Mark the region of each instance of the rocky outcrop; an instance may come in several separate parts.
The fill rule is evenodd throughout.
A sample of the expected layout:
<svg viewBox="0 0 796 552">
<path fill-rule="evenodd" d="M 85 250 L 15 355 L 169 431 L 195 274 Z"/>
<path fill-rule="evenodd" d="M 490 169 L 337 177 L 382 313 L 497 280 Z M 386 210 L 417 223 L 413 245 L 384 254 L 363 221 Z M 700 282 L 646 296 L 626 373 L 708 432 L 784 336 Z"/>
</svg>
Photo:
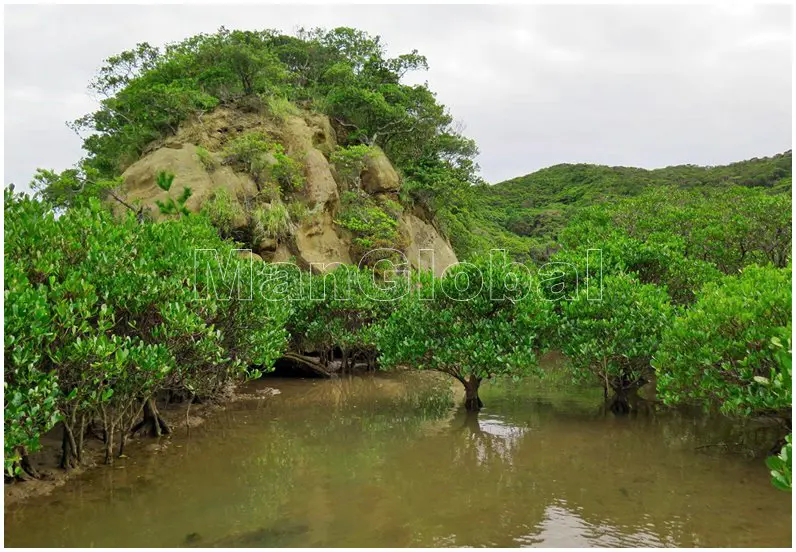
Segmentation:
<svg viewBox="0 0 796 552">
<path fill-rule="evenodd" d="M 361 175 L 362 188 L 370 194 L 397 192 L 400 187 L 400 179 L 398 174 L 383 151 L 379 147 L 374 147 L 372 152 L 366 158 L 365 163 L 365 167 Z"/>
<path fill-rule="evenodd" d="M 258 261 L 262 262 L 263 258 L 259 255 L 250 251 L 244 251 L 246 250 L 242 251 L 238 251 L 238 256 L 244 259 L 248 259 L 250 258 L 256 261 Z"/>
<path fill-rule="evenodd" d="M 298 259 L 305 268 L 310 268 L 317 272 L 327 272 L 334 269 L 339 263 L 352 264 L 352 259 L 350 255 L 350 244 L 339 235 L 331 215 L 330 211 L 322 211 L 319 215 L 313 216 L 298 229 L 295 234 L 295 243 Z"/>
<path fill-rule="evenodd" d="M 405 255 L 412 266 L 421 270 L 427 270 L 431 269 L 436 276 L 441 276 L 448 267 L 457 263 L 457 258 L 449 242 L 441 236 L 434 226 L 423 220 L 414 214 L 406 211 L 400 221 L 402 231 L 409 237 Z"/>
<path fill-rule="evenodd" d="M 337 202 L 339 198 L 338 188 L 328 162 L 322 153 L 316 149 L 310 149 L 304 156 L 304 163 L 306 180 L 305 191 L 305 197 L 310 208 L 315 208 L 319 205 L 325 205 L 331 203 Z"/>
<path fill-rule="evenodd" d="M 203 204 L 223 188 L 242 214 L 232 223 L 240 236 L 256 236 L 251 218 L 254 206 L 263 201 L 280 202 L 278 198 L 263 198 L 263 192 L 252 177 L 222 163 L 222 152 L 230 140 L 245 133 L 257 132 L 282 145 L 289 156 L 300 164 L 304 178 L 304 188 L 291 194 L 282 201 L 303 204 L 307 214 L 291 221 L 289 235 L 258 237 L 247 245 L 253 249 L 252 258 L 275 262 L 295 262 L 303 268 L 324 272 L 334 269 L 340 263 L 351 263 L 359 260 L 352 257 L 352 234 L 336 225 L 335 219 L 341 208 L 340 195 L 351 183 L 340 183 L 328 158 L 337 148 L 335 132 L 327 116 L 309 112 L 281 117 L 270 116 L 266 113 L 222 107 L 182 126 L 176 134 L 150 146 L 148 153 L 126 169 L 121 194 L 128 203 L 141 205 L 155 218 L 162 217 L 156 202 L 178 197 L 185 187 L 191 187 L 192 195 L 185 206 L 192 212 L 199 212 Z M 431 269 L 438 275 L 457 260 L 450 244 L 426 218 L 406 211 L 399 220 L 399 230 L 407 245 L 404 252 L 414 268 Z M 375 198 L 396 198 L 401 184 L 400 176 L 382 150 L 376 148 L 366 159 L 359 181 L 363 191 Z M 157 186 L 157 174 L 162 170 L 176 175 L 170 189 L 167 193 Z M 217 162 L 207 168 L 197 152 L 198 146 L 207 150 Z"/>
<path fill-rule="evenodd" d="M 211 172 L 206 169 L 197 156 L 195 144 L 175 144 L 160 148 L 146 155 L 128 168 L 123 174 L 125 200 L 131 204 L 140 204 L 155 218 L 161 217 L 156 201 L 166 201 L 170 197 L 176 199 L 182 192 L 184 187 L 189 187 L 193 193 L 185 205 L 191 212 L 199 212 L 203 203 L 217 190 L 224 188 L 235 202 L 238 198 L 254 196 L 257 192 L 257 186 L 249 176 L 233 171 L 230 167 L 222 166 Z M 159 171 L 167 171 L 176 175 L 168 193 L 157 186 L 156 180 Z M 239 224 L 245 224 L 246 220 L 240 220 Z"/>
</svg>

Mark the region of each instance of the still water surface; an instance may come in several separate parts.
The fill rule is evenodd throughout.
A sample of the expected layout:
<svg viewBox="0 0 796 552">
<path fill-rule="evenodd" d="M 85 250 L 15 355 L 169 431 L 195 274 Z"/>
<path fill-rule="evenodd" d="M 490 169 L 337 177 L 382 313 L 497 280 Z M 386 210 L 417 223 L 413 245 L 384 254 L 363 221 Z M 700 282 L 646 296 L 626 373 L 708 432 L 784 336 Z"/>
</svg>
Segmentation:
<svg viewBox="0 0 796 552">
<path fill-rule="evenodd" d="M 112 468 L 91 470 L 48 496 L 33 499 L 5 514 L 6 546 L 600 546 L 791 546 L 791 496 L 771 488 L 763 461 L 702 445 L 737 441 L 742 433 L 725 419 L 675 412 L 619 418 L 599 412 L 601 390 L 539 392 L 527 383 L 487 385 L 481 395 L 487 407 L 475 418 L 453 404 L 445 381 L 412 373 L 334 380 L 263 379 L 249 388 L 275 387 L 281 394 L 263 399 L 234 403 L 188 435 L 179 427 L 164 451 L 152 455 L 136 450 Z"/>
</svg>

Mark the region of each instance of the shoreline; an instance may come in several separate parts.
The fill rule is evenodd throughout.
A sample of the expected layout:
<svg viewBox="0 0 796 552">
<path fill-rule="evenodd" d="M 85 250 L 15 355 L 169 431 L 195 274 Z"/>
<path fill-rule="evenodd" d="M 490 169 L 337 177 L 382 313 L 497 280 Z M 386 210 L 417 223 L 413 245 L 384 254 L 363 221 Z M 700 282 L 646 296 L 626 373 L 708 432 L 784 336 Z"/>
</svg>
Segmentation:
<svg viewBox="0 0 796 552">
<path fill-rule="evenodd" d="M 48 495 L 58 488 L 69 484 L 85 473 L 103 468 L 113 469 L 116 464 L 107 465 L 103 463 L 104 453 L 104 446 L 101 440 L 96 438 L 87 438 L 84 444 L 84 459 L 82 465 L 68 470 L 59 467 L 61 451 L 61 431 L 58 426 L 42 437 L 42 448 L 31 455 L 31 461 L 41 475 L 40 479 L 13 480 L 4 484 L 4 512 L 8 513 L 10 508 L 22 505 L 31 500 Z M 224 410 L 230 405 L 240 401 L 261 400 L 280 393 L 278 389 L 266 387 L 247 393 L 245 388 L 252 382 L 245 382 L 234 387 L 229 394 L 213 402 L 202 404 L 192 404 L 188 413 L 185 403 L 175 403 L 159 408 L 160 413 L 172 429 L 172 434 L 158 438 L 139 435 L 127 437 L 126 453 L 120 458 L 125 458 L 141 454 L 151 455 L 163 451 L 169 447 L 174 433 L 181 431 L 188 431 L 204 424 L 209 417 Z"/>
</svg>

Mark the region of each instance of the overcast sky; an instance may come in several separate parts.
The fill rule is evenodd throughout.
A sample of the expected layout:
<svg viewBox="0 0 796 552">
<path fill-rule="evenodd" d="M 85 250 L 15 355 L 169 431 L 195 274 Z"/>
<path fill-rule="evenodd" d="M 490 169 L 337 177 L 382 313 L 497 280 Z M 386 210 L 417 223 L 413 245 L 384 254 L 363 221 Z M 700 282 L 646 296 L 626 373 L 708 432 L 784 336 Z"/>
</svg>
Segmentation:
<svg viewBox="0 0 796 552">
<path fill-rule="evenodd" d="M 655 167 L 686 163 L 717 164 L 777 153 L 791 148 L 791 8 L 785 5 L 748 7 L 548 6 L 150 6 L 5 6 L 5 183 L 27 184 L 36 167 L 66 169 L 81 157 L 80 140 L 63 124 L 95 108 L 85 87 L 104 58 L 144 41 L 159 45 L 223 26 L 242 29 L 277 28 L 289 33 L 300 27 L 354 26 L 381 36 L 392 56 L 415 49 L 426 55 L 431 69 L 411 79 L 427 82 L 479 146 L 482 175 L 492 183 L 558 163 L 578 162 Z"/>
</svg>

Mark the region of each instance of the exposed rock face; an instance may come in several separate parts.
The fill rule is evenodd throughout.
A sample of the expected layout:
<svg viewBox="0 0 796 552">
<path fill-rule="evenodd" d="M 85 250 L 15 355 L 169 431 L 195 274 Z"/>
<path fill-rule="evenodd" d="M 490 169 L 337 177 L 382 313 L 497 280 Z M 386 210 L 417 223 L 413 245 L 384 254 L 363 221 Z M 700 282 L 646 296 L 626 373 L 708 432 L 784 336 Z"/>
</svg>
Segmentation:
<svg viewBox="0 0 796 552">
<path fill-rule="evenodd" d="M 303 202 L 310 214 L 291 223 L 292 231 L 287 238 L 259 238 L 252 244 L 253 258 L 274 262 L 295 262 L 304 269 L 327 272 L 342 263 L 356 263 L 360 260 L 352 258 L 352 235 L 335 223 L 340 204 L 341 183 L 336 180 L 335 172 L 327 157 L 337 148 L 335 132 L 327 117 L 312 112 L 278 119 L 256 112 L 243 111 L 221 107 L 181 127 L 177 133 L 151 146 L 150 151 L 125 170 L 122 194 L 127 202 L 141 204 L 156 218 L 162 216 L 155 202 L 178 197 L 187 185 L 193 192 L 185 207 L 197 213 L 216 190 L 225 189 L 239 205 L 242 213 L 251 212 L 251 206 L 263 199 L 253 178 L 222 164 L 208 171 L 197 156 L 197 145 L 206 148 L 218 161 L 227 143 L 244 132 L 258 132 L 283 145 L 287 154 L 302 165 L 305 181 L 304 189 L 284 201 Z M 448 241 L 441 236 L 434 226 L 415 214 L 405 212 L 399 222 L 399 229 L 408 242 L 405 252 L 412 266 L 423 269 L 433 268 L 438 275 L 457 260 Z M 368 157 L 360 179 L 363 191 L 374 196 L 396 198 L 401 178 L 382 150 L 378 149 Z M 162 191 L 155 182 L 159 171 L 169 171 L 176 175 L 169 192 Z M 237 228 L 251 227 L 250 215 L 244 215 L 232 225 Z"/>
<path fill-rule="evenodd" d="M 400 220 L 402 229 L 409 237 L 409 244 L 405 251 L 408 260 L 413 267 L 422 270 L 432 269 L 435 276 L 441 276 L 448 267 L 457 263 L 457 258 L 449 242 L 443 238 L 433 226 L 411 213 L 405 212 Z"/>
<path fill-rule="evenodd" d="M 371 194 L 375 194 L 389 192 L 395 192 L 399 190 L 400 186 L 400 179 L 398 174 L 383 151 L 377 146 L 372 153 L 367 156 L 365 168 L 361 176 L 362 186 L 364 190 Z"/>
<path fill-rule="evenodd" d="M 290 262 L 294 256 L 291 252 L 286 245 L 279 245 L 272 255 L 267 256 L 266 260 L 273 263 L 278 263 Z"/>
<path fill-rule="evenodd" d="M 295 244 L 298 253 L 297 257 L 306 268 L 310 268 L 318 272 L 329 272 L 336 267 L 335 263 L 351 264 L 352 260 L 349 253 L 350 249 L 350 244 L 342 239 L 338 233 L 334 224 L 331 213 L 324 210 L 320 215 L 315 216 L 301 226 L 295 233 Z"/>
<path fill-rule="evenodd" d="M 231 168 L 222 166 L 211 172 L 207 171 L 196 154 L 196 147 L 192 144 L 174 144 L 173 146 L 160 148 L 146 155 L 128 168 L 123 174 L 125 185 L 124 190 L 126 199 L 129 203 L 140 202 L 156 219 L 161 215 L 155 201 L 164 201 L 171 197 L 176 199 L 182 192 L 184 187 L 191 187 L 192 194 L 186 205 L 191 212 L 199 212 L 204 201 L 208 199 L 215 190 L 226 189 L 232 198 L 253 196 L 257 191 L 257 187 L 251 178 L 244 174 L 234 172 Z M 169 192 L 164 191 L 157 186 L 156 180 L 159 171 L 167 171 L 176 175 Z"/>
<path fill-rule="evenodd" d="M 313 148 L 305 154 L 304 159 L 306 182 L 306 188 L 305 195 L 307 199 L 309 208 L 313 208 L 320 204 L 323 205 L 337 202 L 339 198 L 338 188 L 329 164 L 323 154 L 318 150 Z"/>
</svg>

